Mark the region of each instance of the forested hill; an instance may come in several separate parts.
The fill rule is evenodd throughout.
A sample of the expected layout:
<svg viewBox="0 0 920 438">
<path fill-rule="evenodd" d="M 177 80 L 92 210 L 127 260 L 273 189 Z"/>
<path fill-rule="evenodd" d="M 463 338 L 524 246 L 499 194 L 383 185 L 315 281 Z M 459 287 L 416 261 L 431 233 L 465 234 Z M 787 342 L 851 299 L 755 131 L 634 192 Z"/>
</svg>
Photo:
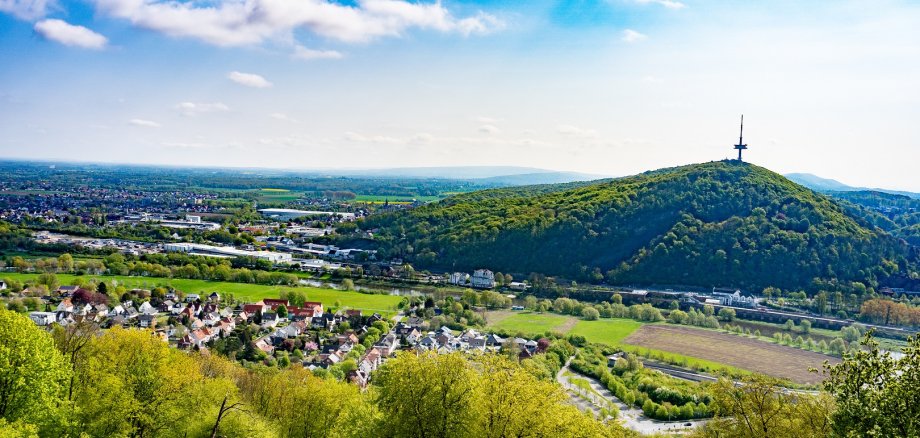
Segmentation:
<svg viewBox="0 0 920 438">
<path fill-rule="evenodd" d="M 498 271 L 524 274 L 535 272 L 583 281 L 605 281 L 615 284 L 665 284 L 701 286 L 735 286 L 758 292 L 768 286 L 813 292 L 826 288 L 860 293 L 866 287 L 917 275 L 917 249 L 869 224 L 864 217 L 850 215 L 839 204 L 766 169 L 745 163 L 723 161 L 672 168 L 598 183 L 488 190 L 456 196 L 421 208 L 367 218 L 360 228 L 375 229 L 379 245 L 385 255 L 401 256 L 422 268 L 468 270 L 485 267 Z"/>
</svg>

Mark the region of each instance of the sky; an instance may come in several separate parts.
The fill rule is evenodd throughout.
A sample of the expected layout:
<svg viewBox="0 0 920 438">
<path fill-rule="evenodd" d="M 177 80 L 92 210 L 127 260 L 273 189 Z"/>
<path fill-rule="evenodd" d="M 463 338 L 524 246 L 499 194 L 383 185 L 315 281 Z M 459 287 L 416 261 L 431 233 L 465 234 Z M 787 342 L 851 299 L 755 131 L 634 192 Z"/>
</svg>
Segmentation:
<svg viewBox="0 0 920 438">
<path fill-rule="evenodd" d="M 658 168 L 734 157 L 741 113 L 745 115 L 745 160 L 781 173 L 807 172 L 857 186 L 920 191 L 920 3 L 895 1 L 783 1 L 757 2 L 670 0 L 476 1 L 330 0 L 0 0 L 0 158 L 154 164 L 305 169 L 489 165 L 522 166 L 620 176 Z"/>
</svg>

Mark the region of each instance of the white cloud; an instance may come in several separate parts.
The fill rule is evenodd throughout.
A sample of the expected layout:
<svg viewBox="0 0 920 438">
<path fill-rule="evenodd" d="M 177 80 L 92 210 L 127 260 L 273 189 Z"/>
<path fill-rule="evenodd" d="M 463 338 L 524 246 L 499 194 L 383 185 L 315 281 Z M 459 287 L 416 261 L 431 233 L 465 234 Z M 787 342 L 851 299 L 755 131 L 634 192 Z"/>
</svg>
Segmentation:
<svg viewBox="0 0 920 438">
<path fill-rule="evenodd" d="M 345 5 L 327 0 L 241 0 L 221 2 L 183 2 L 163 0 L 94 0 L 99 10 L 107 15 L 127 20 L 134 25 L 176 37 L 194 38 L 219 46 L 236 46 L 257 44 L 272 38 L 291 38 L 295 29 L 307 30 L 320 36 L 346 42 L 363 42 L 386 36 L 397 36 L 411 28 L 428 29 L 465 35 L 487 33 L 503 27 L 503 22 L 495 17 L 481 12 L 473 17 L 456 18 L 440 3 L 416 3 L 403 0 L 359 0 L 356 5 Z"/>
<path fill-rule="evenodd" d="M 631 29 L 627 29 L 622 32 L 621 40 L 628 43 L 633 43 L 641 41 L 647 39 L 647 35 L 641 33 Z"/>
<path fill-rule="evenodd" d="M 234 71 L 227 75 L 228 79 L 232 80 L 232 81 L 244 86 L 256 88 L 270 88 L 273 84 L 258 74 L 245 73 Z"/>
<path fill-rule="evenodd" d="M 160 128 L 162 126 L 158 123 L 153 121 L 142 119 L 132 119 L 128 121 L 132 125 L 142 127 L 156 128 Z"/>
<path fill-rule="evenodd" d="M 489 124 L 486 124 L 479 127 L 478 131 L 485 134 L 492 134 L 499 133 L 500 129 L 497 127 L 493 125 Z"/>
<path fill-rule="evenodd" d="M 295 48 L 294 52 L 291 56 L 298 59 L 308 60 L 323 59 L 340 59 L 345 56 L 341 53 L 333 50 L 321 50 L 311 49 L 298 45 Z"/>
<path fill-rule="evenodd" d="M 165 147 L 179 149 L 203 149 L 214 148 L 215 146 L 207 143 L 189 142 L 164 142 L 160 144 Z"/>
<path fill-rule="evenodd" d="M 0 12 L 8 13 L 20 19 L 30 21 L 44 17 L 47 13 L 50 6 L 53 5 L 53 1 L 43 0 L 0 0 Z"/>
<path fill-rule="evenodd" d="M 205 113 L 224 112 L 228 111 L 231 109 L 226 105 L 220 102 L 212 103 L 183 102 L 176 105 L 175 107 L 178 111 L 187 116 L 194 116 Z"/>
<path fill-rule="evenodd" d="M 375 136 L 368 136 L 354 132 L 345 132 L 345 139 L 353 142 L 366 143 L 393 144 L 399 144 L 407 142 L 402 139 L 386 136 L 379 135 Z"/>
<path fill-rule="evenodd" d="M 684 9 L 687 5 L 681 2 L 672 0 L 635 0 L 636 3 L 643 4 L 656 4 L 674 10 Z"/>
<path fill-rule="evenodd" d="M 78 47 L 98 50 L 105 48 L 108 42 L 107 38 L 85 27 L 77 25 L 72 25 L 62 20 L 56 19 L 48 19 L 37 22 L 34 26 L 35 32 L 48 40 L 54 41 L 67 46 Z"/>
<path fill-rule="evenodd" d="M 283 113 L 273 113 L 268 116 L 277 120 L 293 123 L 299 123 L 299 121 Z"/>
<path fill-rule="evenodd" d="M 572 125 L 560 125 L 555 129 L 559 133 L 568 136 L 583 138 L 593 138 L 597 137 L 597 132 L 592 129 L 587 129 Z"/>
</svg>

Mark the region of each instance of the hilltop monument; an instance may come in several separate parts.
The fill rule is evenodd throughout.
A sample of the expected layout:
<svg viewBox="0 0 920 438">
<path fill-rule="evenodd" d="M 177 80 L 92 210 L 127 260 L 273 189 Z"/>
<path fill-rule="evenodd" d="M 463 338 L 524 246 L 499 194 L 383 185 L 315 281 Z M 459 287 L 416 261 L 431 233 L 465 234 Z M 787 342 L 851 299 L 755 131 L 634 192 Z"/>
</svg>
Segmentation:
<svg viewBox="0 0 920 438">
<path fill-rule="evenodd" d="M 742 163 L 742 151 L 748 149 L 747 145 L 743 143 L 743 113 L 741 116 L 741 125 L 739 137 L 739 141 L 737 145 L 734 145 L 734 149 L 738 149 L 738 161 Z"/>
</svg>

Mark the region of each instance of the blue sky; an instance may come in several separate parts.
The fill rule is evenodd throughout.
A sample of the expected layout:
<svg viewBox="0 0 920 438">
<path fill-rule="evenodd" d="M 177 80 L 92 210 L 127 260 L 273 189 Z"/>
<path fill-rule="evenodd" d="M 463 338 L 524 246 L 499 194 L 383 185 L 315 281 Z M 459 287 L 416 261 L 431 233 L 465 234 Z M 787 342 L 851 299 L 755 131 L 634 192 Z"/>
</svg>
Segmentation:
<svg viewBox="0 0 920 438">
<path fill-rule="evenodd" d="M 261 0 L 170 2 L 155 0 L 0 0 L 0 157 L 187 165 L 316 168 L 464 165 L 516 165 L 617 175 L 732 156 L 739 114 L 746 113 L 747 159 L 780 172 L 810 172 L 851 184 L 920 191 L 920 109 L 920 6 L 905 1 L 749 2 L 670 0 L 411 2 L 396 0 L 363 0 L 336 3 L 323 0 Z"/>
</svg>

